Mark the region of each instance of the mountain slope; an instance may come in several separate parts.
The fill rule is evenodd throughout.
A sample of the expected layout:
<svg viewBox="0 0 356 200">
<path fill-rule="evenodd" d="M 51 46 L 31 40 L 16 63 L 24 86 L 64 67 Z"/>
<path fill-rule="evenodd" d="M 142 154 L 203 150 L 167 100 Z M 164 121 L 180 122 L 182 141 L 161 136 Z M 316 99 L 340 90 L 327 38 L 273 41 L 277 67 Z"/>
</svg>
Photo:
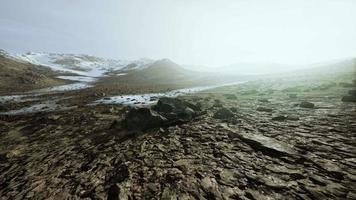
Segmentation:
<svg viewBox="0 0 356 200">
<path fill-rule="evenodd" d="M 0 53 L 0 93 L 20 92 L 40 88 L 58 85 L 64 84 L 68 82 L 60 79 L 55 78 L 58 74 L 54 72 L 49 68 L 42 66 L 30 64 L 31 63 L 20 62 L 17 60 L 15 60 L 3 53 Z"/>
<path fill-rule="evenodd" d="M 147 59 L 142 59 L 134 61 L 107 59 L 94 56 L 86 55 L 66 54 L 44 53 L 31 53 L 13 55 L 14 58 L 34 64 L 42 65 L 47 66 L 56 71 L 61 71 L 73 73 L 79 75 L 93 77 L 100 77 L 106 74 L 111 73 L 109 74 L 121 73 L 124 71 L 134 70 L 143 68 L 147 65 L 152 63 L 154 61 Z"/>
<path fill-rule="evenodd" d="M 162 82 L 176 82 L 178 81 L 191 79 L 194 74 L 194 72 L 186 70 L 177 64 L 167 59 L 163 59 L 155 62 L 151 65 L 144 69 L 137 71 L 134 72 L 128 75 L 135 78 L 135 80 L 140 80 Z"/>
</svg>

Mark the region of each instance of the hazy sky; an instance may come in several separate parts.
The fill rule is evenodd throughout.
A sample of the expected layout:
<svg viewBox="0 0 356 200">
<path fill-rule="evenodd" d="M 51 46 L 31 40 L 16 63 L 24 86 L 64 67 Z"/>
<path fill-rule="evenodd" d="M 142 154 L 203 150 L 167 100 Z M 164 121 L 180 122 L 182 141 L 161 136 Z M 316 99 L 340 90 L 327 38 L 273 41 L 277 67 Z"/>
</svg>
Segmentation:
<svg viewBox="0 0 356 200">
<path fill-rule="evenodd" d="M 0 0 L 0 48 L 14 52 L 39 51 L 66 53 L 81 53 L 123 59 L 133 59 L 145 57 L 154 59 L 169 58 L 181 64 L 210 65 L 210 66 L 225 65 L 241 62 L 267 62 L 293 64 L 302 64 L 329 60 L 346 57 L 356 56 L 356 0 L 104 0 Z"/>
</svg>

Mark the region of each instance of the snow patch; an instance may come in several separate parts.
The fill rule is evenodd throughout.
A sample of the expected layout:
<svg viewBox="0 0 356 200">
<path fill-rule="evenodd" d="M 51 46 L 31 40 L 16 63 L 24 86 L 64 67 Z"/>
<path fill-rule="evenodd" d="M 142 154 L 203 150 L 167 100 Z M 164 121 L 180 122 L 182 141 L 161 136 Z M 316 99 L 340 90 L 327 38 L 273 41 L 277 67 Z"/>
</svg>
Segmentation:
<svg viewBox="0 0 356 200">
<path fill-rule="evenodd" d="M 194 93 L 215 88 L 224 86 L 235 85 L 243 83 L 244 82 L 234 82 L 236 83 L 231 83 L 212 86 L 196 87 L 182 89 L 174 90 L 168 92 L 160 93 L 152 93 L 133 95 L 122 95 L 110 97 L 106 97 L 106 98 L 95 101 L 94 104 L 122 104 L 127 105 L 152 104 L 157 102 L 160 97 L 176 97 L 182 95 Z"/>
<path fill-rule="evenodd" d="M 83 82 L 93 82 L 97 80 L 97 79 L 93 77 L 81 76 L 58 76 L 57 78 L 63 79 L 65 80 L 69 80 Z"/>
<path fill-rule="evenodd" d="M 85 55 L 63 54 L 41 53 L 34 53 L 30 52 L 25 54 L 16 54 L 11 56 L 18 60 L 28 62 L 33 64 L 46 66 L 51 68 L 52 70 L 73 73 L 81 76 L 94 77 L 101 77 L 106 75 L 104 74 L 111 72 L 126 69 L 139 69 L 144 68 L 148 66 L 154 62 L 153 60 L 143 59 L 132 61 L 121 60 L 107 59 L 91 56 Z"/>
</svg>

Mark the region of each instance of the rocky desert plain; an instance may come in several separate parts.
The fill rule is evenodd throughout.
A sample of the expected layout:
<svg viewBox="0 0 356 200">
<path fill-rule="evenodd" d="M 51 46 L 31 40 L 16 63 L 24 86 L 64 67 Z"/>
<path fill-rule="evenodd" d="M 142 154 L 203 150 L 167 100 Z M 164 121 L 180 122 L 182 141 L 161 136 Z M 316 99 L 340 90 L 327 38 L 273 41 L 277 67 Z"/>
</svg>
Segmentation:
<svg viewBox="0 0 356 200">
<path fill-rule="evenodd" d="M 103 77 L 91 83 L 91 88 L 75 80 L 64 80 L 57 77 L 74 75 L 69 73 L 59 74 L 48 69 L 28 72 L 14 72 L 7 68 L 11 63 L 3 57 L 2 80 L 17 80 L 17 82 L 2 81 L 0 103 L 0 199 L 100 199 L 121 200 L 148 199 L 181 200 L 197 199 L 202 200 L 234 199 L 238 200 L 293 199 L 317 200 L 334 199 L 356 199 L 356 84 L 354 71 L 332 72 L 326 68 L 316 73 L 312 71 L 244 78 L 224 83 L 220 79 L 214 84 L 206 85 L 207 79 L 178 81 L 188 76 L 183 71 L 181 77 L 158 76 L 148 68 L 144 71 Z M 155 70 L 168 69 L 177 74 L 179 70 L 169 61 L 164 61 Z M 78 84 L 67 90 L 59 85 Z M 38 89 L 48 87 L 52 89 Z M 19 76 L 9 77 L 14 74 Z"/>
</svg>

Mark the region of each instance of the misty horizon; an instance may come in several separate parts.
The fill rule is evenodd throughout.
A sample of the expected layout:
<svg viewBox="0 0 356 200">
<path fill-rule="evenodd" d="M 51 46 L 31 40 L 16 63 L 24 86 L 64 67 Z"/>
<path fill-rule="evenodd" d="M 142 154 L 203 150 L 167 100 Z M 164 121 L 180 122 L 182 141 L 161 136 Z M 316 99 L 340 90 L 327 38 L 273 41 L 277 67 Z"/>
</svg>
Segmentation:
<svg viewBox="0 0 356 200">
<path fill-rule="evenodd" d="M 266 199 L 273 200 L 356 199 L 356 0 L 92 0 L 2 0 L 0 8 L 0 200 L 31 199 L 160 200 L 225 200 L 230 199 L 253 200 Z"/>
<path fill-rule="evenodd" d="M 5 2 L 0 9 L 0 48 L 15 53 L 28 52 L 39 52 L 85 54 L 114 59 L 133 60 L 142 58 L 159 59 L 167 58 L 182 65 L 216 67 L 225 66 L 241 63 L 277 63 L 283 65 L 303 66 L 346 58 L 356 57 L 356 26 L 354 22 L 356 15 L 356 2 L 351 0 L 343 0 L 283 1 L 277 0 L 261 2 L 255 1 L 235 1 L 227 0 L 220 3 L 212 1 L 163 1 L 159 0 L 147 2 L 143 1 L 109 1 L 104 4 L 97 1 L 46 1 L 36 0 L 31 2 L 18 0 Z"/>
</svg>

